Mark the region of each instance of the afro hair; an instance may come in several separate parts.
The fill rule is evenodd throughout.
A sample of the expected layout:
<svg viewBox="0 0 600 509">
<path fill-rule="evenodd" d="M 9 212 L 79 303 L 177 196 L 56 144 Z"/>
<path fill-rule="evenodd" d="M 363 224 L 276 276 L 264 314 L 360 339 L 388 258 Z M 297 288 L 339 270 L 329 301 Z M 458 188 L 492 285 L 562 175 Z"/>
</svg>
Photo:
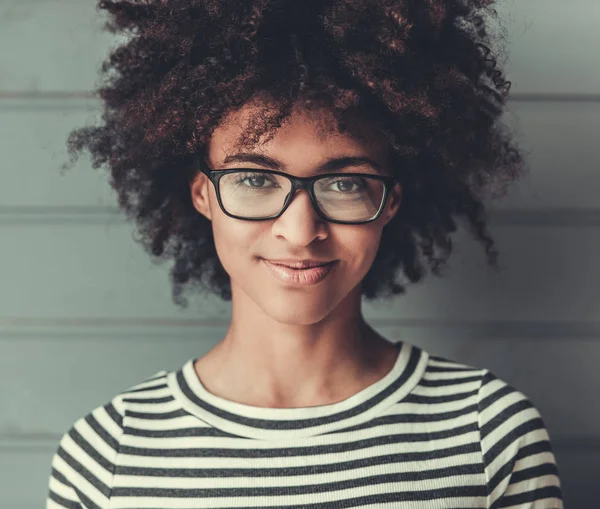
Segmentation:
<svg viewBox="0 0 600 509">
<path fill-rule="evenodd" d="M 335 120 L 333 128 L 359 136 L 360 128 L 349 119 L 361 118 L 389 148 L 394 176 L 401 183 L 403 200 L 397 215 L 385 226 L 375 261 L 361 283 L 364 298 L 391 297 L 406 291 L 397 280 L 400 271 L 413 283 L 424 278 L 426 260 L 436 276 L 452 251 L 451 233 L 457 230 L 455 218 L 467 220 L 471 233 L 485 246 L 488 262 L 497 268 L 497 253 L 486 227 L 485 197 L 505 195 L 506 185 L 520 176 L 526 168 L 524 155 L 500 120 L 511 88 L 490 52 L 490 31 L 485 16 L 497 15 L 489 0 L 104 0 L 97 4 L 110 15 L 104 29 L 127 36 L 127 41 L 113 49 L 101 67 L 103 82 L 96 92 L 103 104 L 102 125 L 81 127 L 70 132 L 67 144 L 72 165 L 84 147 L 91 153 L 93 169 L 107 164 L 112 188 L 116 191 L 120 208 L 138 226 L 137 240 L 156 261 L 174 259 L 170 273 L 174 303 L 185 308 L 184 290 L 192 285 L 231 301 L 230 279 L 217 257 L 210 221 L 194 208 L 189 190 L 214 129 L 231 113 L 257 98 L 266 106 L 255 115 L 238 144 L 247 148 L 272 138 L 276 130 L 298 105 L 310 112 L 325 108 Z"/>
</svg>

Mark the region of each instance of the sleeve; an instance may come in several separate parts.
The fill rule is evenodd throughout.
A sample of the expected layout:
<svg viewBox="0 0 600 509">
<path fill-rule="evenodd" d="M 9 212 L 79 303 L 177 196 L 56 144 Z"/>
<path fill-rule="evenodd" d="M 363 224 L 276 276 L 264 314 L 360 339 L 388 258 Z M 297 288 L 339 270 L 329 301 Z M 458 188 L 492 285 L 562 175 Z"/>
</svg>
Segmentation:
<svg viewBox="0 0 600 509">
<path fill-rule="evenodd" d="M 64 434 L 52 459 L 46 503 L 46 509 L 104 509 L 108 508 L 120 438 L 123 433 L 123 414 L 120 399 L 115 398 L 108 403 L 95 409 L 87 415 L 77 420 Z"/>
<path fill-rule="evenodd" d="M 485 370 L 478 396 L 478 414 L 481 443 L 488 486 L 487 508 L 494 509 L 504 508 L 521 509 L 563 509 L 563 499 L 558 469 L 548 433 L 540 413 L 525 395 L 497 377 L 489 371 Z"/>
</svg>

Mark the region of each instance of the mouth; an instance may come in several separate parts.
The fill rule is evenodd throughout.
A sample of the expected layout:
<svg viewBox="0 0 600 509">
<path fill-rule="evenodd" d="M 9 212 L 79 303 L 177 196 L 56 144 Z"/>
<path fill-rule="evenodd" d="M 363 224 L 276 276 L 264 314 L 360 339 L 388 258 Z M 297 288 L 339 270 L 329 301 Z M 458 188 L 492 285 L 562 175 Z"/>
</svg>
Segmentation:
<svg viewBox="0 0 600 509">
<path fill-rule="evenodd" d="M 334 260 L 330 262 L 304 261 L 289 263 L 280 262 L 266 259 L 262 259 L 273 265 L 283 267 L 294 270 L 304 270 L 314 268 L 322 267 L 326 267 L 331 265 L 338 260 Z"/>
<path fill-rule="evenodd" d="M 287 285 L 297 285 L 301 286 L 308 285 L 312 285 L 322 281 L 332 272 L 337 264 L 338 260 L 315 266 L 308 268 L 295 268 L 280 264 L 273 263 L 266 259 L 262 259 L 270 274 L 277 280 Z"/>
</svg>

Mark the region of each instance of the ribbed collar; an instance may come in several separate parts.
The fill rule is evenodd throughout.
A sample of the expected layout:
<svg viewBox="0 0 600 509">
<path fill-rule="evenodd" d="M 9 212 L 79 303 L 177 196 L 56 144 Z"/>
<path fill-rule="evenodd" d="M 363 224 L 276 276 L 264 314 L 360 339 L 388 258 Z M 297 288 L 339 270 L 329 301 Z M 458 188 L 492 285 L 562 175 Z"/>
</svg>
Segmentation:
<svg viewBox="0 0 600 509">
<path fill-rule="evenodd" d="M 331 404 L 319 406 L 294 408 L 268 408 L 246 405 L 221 398 L 207 391 L 200 381 L 194 369 L 195 358 L 188 360 L 180 369 L 168 373 L 167 382 L 173 395 L 187 411 L 214 427 L 226 433 L 249 438 L 271 440 L 300 437 L 311 437 L 362 424 L 381 414 L 388 408 L 407 396 L 422 378 L 428 359 L 428 353 L 417 347 L 405 342 L 398 342 L 399 355 L 391 371 L 381 379 L 345 400 Z"/>
</svg>

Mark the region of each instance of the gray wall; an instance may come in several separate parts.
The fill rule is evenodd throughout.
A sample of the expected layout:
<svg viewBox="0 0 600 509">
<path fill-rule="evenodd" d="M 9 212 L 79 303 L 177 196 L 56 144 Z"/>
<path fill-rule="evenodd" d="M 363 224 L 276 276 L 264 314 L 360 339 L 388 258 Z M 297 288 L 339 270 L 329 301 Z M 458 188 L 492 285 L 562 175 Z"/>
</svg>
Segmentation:
<svg viewBox="0 0 600 509">
<path fill-rule="evenodd" d="M 191 300 L 189 310 L 181 311 L 171 303 L 167 265 L 154 265 L 132 238 L 132 227 L 120 219 L 103 170 L 93 172 L 85 155 L 73 169 L 61 176 L 60 165 L 67 160 L 65 141 L 69 129 L 95 120 L 99 104 L 84 97 L 97 80 L 97 69 L 116 39 L 100 30 L 104 17 L 96 12 L 92 0 L 1 0 L 0 7 L 0 245 L 0 506 L 13 509 L 41 507 L 45 498 L 52 455 L 60 437 L 72 422 L 119 392 L 162 369 L 173 369 L 210 349 L 224 334 L 230 316 L 228 306 L 213 298 Z M 378 331 L 390 339 L 408 341 L 441 355 L 478 367 L 487 367 L 529 396 L 545 418 L 555 449 L 568 509 L 600 507 L 596 486 L 600 471 L 600 412 L 598 364 L 600 357 L 600 265 L 600 139 L 600 31 L 600 2 L 594 0 L 522 0 L 497 5 L 508 31 L 509 71 L 513 95 L 505 121 L 519 130 L 524 148 L 530 151 L 532 171 L 506 198 L 494 204 L 492 232 L 497 240 L 504 271 L 497 276 L 486 266 L 482 247 L 461 230 L 445 279 L 430 278 L 390 304 L 365 305 L 365 315 Z"/>
</svg>

